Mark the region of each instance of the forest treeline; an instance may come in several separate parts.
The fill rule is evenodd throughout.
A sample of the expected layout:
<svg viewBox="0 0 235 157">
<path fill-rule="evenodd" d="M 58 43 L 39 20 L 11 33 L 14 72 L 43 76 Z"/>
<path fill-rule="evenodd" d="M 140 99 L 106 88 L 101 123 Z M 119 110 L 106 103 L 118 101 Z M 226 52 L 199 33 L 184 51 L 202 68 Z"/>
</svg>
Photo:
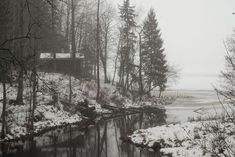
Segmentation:
<svg viewBox="0 0 235 157">
<path fill-rule="evenodd" d="M 17 87 L 17 93 L 16 98 L 12 103 L 19 105 L 24 105 L 24 90 L 26 87 L 31 89 L 31 100 L 29 122 L 29 130 L 33 130 L 34 111 L 37 104 L 37 96 L 38 80 L 44 78 L 39 78 L 38 71 L 42 65 L 39 64 L 38 60 L 41 53 L 50 52 L 55 63 L 56 57 L 56 53 L 71 53 L 70 88 L 70 103 L 72 98 L 72 88 L 71 77 L 75 67 L 75 57 L 77 53 L 84 55 L 82 66 L 84 73 L 84 79 L 95 79 L 97 82 L 97 101 L 100 97 L 101 81 L 115 85 L 118 91 L 122 94 L 140 100 L 146 97 L 151 97 L 151 91 L 157 90 L 159 98 L 164 90 L 165 90 L 170 79 L 177 77 L 177 71 L 168 63 L 164 49 L 164 44 L 154 9 L 150 9 L 146 17 L 143 21 L 136 21 L 138 15 L 134 6 L 131 5 L 130 0 L 125 0 L 119 5 L 117 11 L 115 6 L 107 1 L 81 0 L 1 0 L 0 5 L 0 80 L 2 84 L 3 94 L 2 105 L 3 103 L 2 116 L 2 139 L 5 135 L 5 123 L 7 99 L 7 84 Z M 53 68 L 56 69 L 56 64 L 53 64 Z"/>
</svg>

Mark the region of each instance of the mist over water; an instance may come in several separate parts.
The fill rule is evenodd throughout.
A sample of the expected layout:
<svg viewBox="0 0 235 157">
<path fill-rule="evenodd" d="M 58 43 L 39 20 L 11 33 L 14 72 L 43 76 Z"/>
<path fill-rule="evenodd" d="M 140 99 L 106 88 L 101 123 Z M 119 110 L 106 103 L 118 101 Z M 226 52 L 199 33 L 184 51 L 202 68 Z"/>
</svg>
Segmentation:
<svg viewBox="0 0 235 157">
<path fill-rule="evenodd" d="M 183 89 L 190 90 L 214 90 L 214 87 L 218 87 L 220 83 L 219 74 L 217 76 L 216 74 L 212 75 L 207 75 L 203 74 L 203 75 L 185 74 L 186 75 L 182 74 L 184 75 L 180 75 L 180 79 L 175 83 L 172 84 L 172 88 L 171 86 L 170 89 L 185 90 Z"/>
</svg>

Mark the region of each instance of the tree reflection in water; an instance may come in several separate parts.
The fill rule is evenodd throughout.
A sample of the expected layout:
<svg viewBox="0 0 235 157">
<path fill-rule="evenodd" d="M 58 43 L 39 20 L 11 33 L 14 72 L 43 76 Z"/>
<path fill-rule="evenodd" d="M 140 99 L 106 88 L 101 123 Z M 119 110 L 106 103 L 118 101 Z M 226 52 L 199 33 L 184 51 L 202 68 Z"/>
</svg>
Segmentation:
<svg viewBox="0 0 235 157">
<path fill-rule="evenodd" d="M 8 149 L 7 155 L 2 152 L 1 156 L 8 157 L 156 157 L 160 156 L 159 153 L 149 151 L 138 148 L 131 144 L 124 143 L 119 139 L 130 135 L 134 131 L 138 129 L 150 127 L 160 125 L 165 123 L 165 113 L 159 114 L 147 113 L 142 113 L 134 115 L 124 116 L 109 120 L 101 120 L 94 126 L 82 131 L 75 127 L 68 127 L 63 129 L 59 129 L 46 133 L 39 137 L 35 137 L 28 141 L 24 142 L 23 147 L 12 150 Z"/>
</svg>

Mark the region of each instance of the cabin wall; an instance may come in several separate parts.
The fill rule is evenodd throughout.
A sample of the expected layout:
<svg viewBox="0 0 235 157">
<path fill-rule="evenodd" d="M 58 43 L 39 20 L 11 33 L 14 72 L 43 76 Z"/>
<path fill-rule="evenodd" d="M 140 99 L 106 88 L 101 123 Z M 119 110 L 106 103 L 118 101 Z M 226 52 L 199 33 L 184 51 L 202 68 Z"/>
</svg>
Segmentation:
<svg viewBox="0 0 235 157">
<path fill-rule="evenodd" d="M 82 60 L 78 59 L 75 60 L 75 67 L 74 65 L 75 70 L 73 72 L 73 63 L 71 59 L 55 59 L 56 69 L 54 69 L 54 60 L 52 59 L 40 59 L 39 61 L 39 65 L 38 70 L 42 72 L 55 73 L 70 74 L 70 71 L 73 76 L 80 78 L 82 77 Z"/>
</svg>

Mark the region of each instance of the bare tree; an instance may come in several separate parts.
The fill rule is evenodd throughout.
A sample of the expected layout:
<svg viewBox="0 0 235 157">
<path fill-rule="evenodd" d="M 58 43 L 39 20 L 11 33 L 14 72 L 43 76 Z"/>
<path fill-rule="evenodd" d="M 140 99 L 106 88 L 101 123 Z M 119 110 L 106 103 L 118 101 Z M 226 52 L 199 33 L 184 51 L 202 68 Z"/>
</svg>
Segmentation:
<svg viewBox="0 0 235 157">
<path fill-rule="evenodd" d="M 72 86 L 72 74 L 74 74 L 75 70 L 75 65 L 76 51 L 75 30 L 75 9 L 76 7 L 75 0 L 71 0 L 71 41 L 72 49 L 71 56 L 69 56 L 73 59 L 72 60 L 70 68 L 72 69 L 70 69 L 69 82 L 69 89 L 70 93 L 69 94 L 69 101 L 71 104 L 72 100 L 72 93 L 73 95 Z"/>
<path fill-rule="evenodd" d="M 120 34 L 118 38 L 117 50 L 115 59 L 114 63 L 115 61 L 114 68 L 114 72 L 112 81 L 112 85 L 114 85 L 114 83 L 116 76 L 118 66 L 117 63 L 118 65 L 118 60 L 120 56 L 120 47 L 121 39 Z"/>
<path fill-rule="evenodd" d="M 3 102 L 2 113 L 1 117 L 2 121 L 1 136 L 2 139 L 5 138 L 6 124 L 6 112 L 7 98 L 6 87 L 7 79 L 8 75 L 7 77 L 8 70 L 7 70 L 9 67 L 9 63 L 5 61 L 0 61 L 0 69 L 1 69 L 0 71 L 2 75 L 0 78 L 0 82 L 2 82 L 3 92 Z M 6 58 L 5 59 L 6 61 Z"/>
<path fill-rule="evenodd" d="M 19 104 L 23 104 L 23 81 L 24 83 L 23 76 L 24 78 L 23 74 L 23 70 L 22 67 L 19 67 L 18 85 L 18 86 L 16 102 Z M 24 32 L 24 18 L 23 14 L 24 10 L 24 0 L 20 0 L 18 1 L 19 5 L 19 22 L 18 24 L 19 28 L 19 36 L 23 36 Z M 19 48 L 18 53 L 19 59 L 23 60 L 23 53 L 24 49 L 23 42 L 25 41 L 21 40 L 19 43 Z"/>
<path fill-rule="evenodd" d="M 36 44 L 37 44 L 35 40 L 36 39 L 32 39 L 32 44 L 34 56 L 33 60 L 33 64 L 32 75 L 31 73 L 32 77 L 32 80 L 33 84 L 32 89 L 33 87 L 33 94 L 32 96 L 33 102 L 31 110 L 31 122 L 30 120 L 31 124 L 30 126 L 31 130 L 31 133 L 33 133 L 34 129 L 34 121 L 35 111 L 37 103 L 37 89 L 36 91 L 37 87 L 37 67 L 36 69 L 37 65 L 37 53 Z M 36 31 L 37 30 L 33 31 L 36 32 Z"/>
<path fill-rule="evenodd" d="M 69 36 L 70 32 L 69 34 L 70 30 L 70 0 L 67 0 L 67 6 L 66 21 L 66 29 L 65 34 L 67 42 L 67 49 L 65 50 L 69 51 Z"/>
<path fill-rule="evenodd" d="M 143 31 L 142 27 L 139 33 L 139 98 L 141 102 L 142 98 L 143 93 L 144 94 L 142 75 L 142 58 L 143 60 L 142 55 L 142 37 L 141 35 Z"/>
<path fill-rule="evenodd" d="M 108 83 L 109 82 L 107 74 L 108 54 L 109 56 L 108 51 L 112 36 L 112 24 L 114 17 L 114 8 L 109 4 L 108 3 L 104 10 L 102 14 L 101 15 L 101 23 L 100 21 L 101 29 L 101 42 L 103 42 L 99 45 L 101 45 L 101 50 L 100 54 L 101 60 L 103 66 L 104 76 L 104 83 Z"/>
<path fill-rule="evenodd" d="M 51 28 L 52 34 L 55 34 L 55 2 L 54 1 L 56 0 L 51 0 L 51 7 L 50 5 L 51 9 Z M 52 50 L 53 58 L 54 62 L 53 60 L 54 63 L 53 64 L 54 71 L 56 71 L 56 54 L 54 46 L 55 46 L 53 43 L 53 46 L 51 50 Z"/>
<path fill-rule="evenodd" d="M 71 0 L 71 38 L 72 52 L 72 57 L 74 61 L 75 58 L 76 50 L 76 46 L 75 31 L 75 11 L 76 7 L 75 0 Z M 74 64 L 72 69 L 74 70 Z"/>
<path fill-rule="evenodd" d="M 99 30 L 100 24 L 100 13 L 99 15 L 100 9 L 100 0 L 98 0 L 97 7 L 97 40 L 96 38 L 97 42 L 97 55 L 96 53 L 97 57 L 96 55 L 97 59 L 97 93 L 96 100 L 99 100 L 100 92 L 100 75 L 99 64 L 100 48 L 100 28 Z"/>
</svg>

